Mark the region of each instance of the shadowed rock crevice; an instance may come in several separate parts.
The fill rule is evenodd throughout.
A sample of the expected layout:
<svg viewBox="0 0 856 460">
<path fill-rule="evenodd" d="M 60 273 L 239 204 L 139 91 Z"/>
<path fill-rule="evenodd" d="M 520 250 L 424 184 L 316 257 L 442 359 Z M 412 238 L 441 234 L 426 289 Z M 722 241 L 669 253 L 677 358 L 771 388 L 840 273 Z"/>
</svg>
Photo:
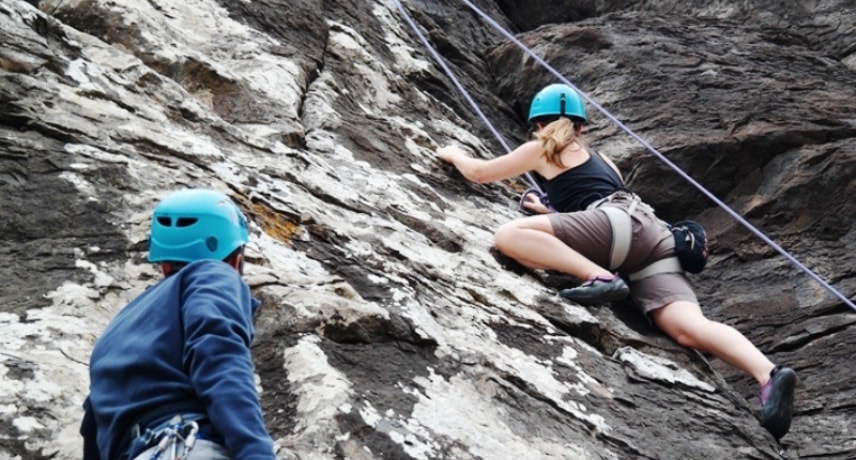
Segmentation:
<svg viewBox="0 0 856 460">
<path fill-rule="evenodd" d="M 264 347 L 254 346 L 252 350 L 255 368 L 263 383 L 262 409 L 265 417 L 265 422 L 270 429 L 285 432 L 291 431 L 296 428 L 299 402 L 288 379 L 283 377 L 283 351 L 289 346 L 293 345 L 296 340 L 294 334 L 287 334 L 279 332 L 274 332 L 268 337 L 259 337 L 258 343 L 268 343 L 268 340 L 277 342 L 279 346 Z"/>
<path fill-rule="evenodd" d="M 8 262 L 0 270 L 0 275 L 5 280 L 0 289 L 0 302 L 5 306 L 4 311 L 25 317 L 28 309 L 50 305 L 52 301 L 44 295 L 67 281 L 83 283 L 90 282 L 94 276 L 78 260 L 106 263 L 125 258 L 128 242 L 110 215 L 122 204 L 113 202 L 115 186 L 128 179 L 121 168 L 92 168 L 93 164 L 72 166 L 67 153 L 56 140 L 30 131 L 0 130 L 0 145 L 4 152 L 0 157 L 0 207 L 5 215 L 0 221 L 0 234 L 3 242 L 0 256 Z M 91 191 L 98 191 L 98 196 L 85 195 L 78 187 L 81 183 Z"/>
<path fill-rule="evenodd" d="M 430 221 L 427 222 L 418 217 L 414 217 L 410 212 L 389 207 L 381 210 L 390 214 L 394 219 L 424 236 L 434 245 L 438 248 L 451 253 L 458 253 L 462 251 L 461 243 L 452 239 L 455 238 L 444 231 L 444 230 L 433 225 Z M 428 213 L 429 219 L 441 220 L 443 216 L 437 213 L 431 208 L 427 206 L 419 210 Z"/>
<path fill-rule="evenodd" d="M 327 241 L 306 242 L 298 241 L 294 243 L 295 248 L 305 253 L 309 258 L 317 261 L 333 273 L 345 280 L 357 291 L 362 299 L 383 304 L 392 301 L 392 286 L 377 281 L 385 279 L 384 270 L 379 255 L 389 255 L 401 261 L 406 260 L 403 256 L 392 251 L 374 251 L 374 261 L 353 260 L 342 247 L 348 242 L 335 235 L 326 235 Z M 316 233 L 317 229 L 310 225 L 306 228 L 316 237 L 321 236 Z"/>
<path fill-rule="evenodd" d="M 221 74 L 207 63 L 190 58 L 176 66 L 172 61 L 163 62 L 149 61 L 147 64 L 160 74 L 175 81 L 196 98 L 209 103 L 215 113 L 229 123 L 246 123 L 269 124 L 275 120 L 274 115 L 266 110 L 267 105 L 260 95 L 256 94 L 240 82 Z"/>
<path fill-rule="evenodd" d="M 391 439 L 391 434 L 397 434 L 396 426 L 390 424 L 380 427 L 369 424 L 357 411 L 350 411 L 336 416 L 337 425 L 344 431 L 353 434 L 346 439 L 338 440 L 334 446 L 335 459 L 343 459 L 370 457 L 405 459 L 415 458 L 407 454 L 405 447 Z M 403 428 L 400 432 L 406 432 Z"/>
<path fill-rule="evenodd" d="M 249 2 L 237 0 L 219 0 L 218 2 L 229 10 L 231 16 L 234 20 L 242 22 L 261 32 L 281 40 L 278 54 L 296 58 L 304 69 L 320 68 L 323 61 L 324 45 L 328 39 L 329 31 L 325 18 L 330 8 L 326 1 L 320 2 L 309 0 L 264 0 Z"/>
<path fill-rule="evenodd" d="M 354 320 L 347 319 L 335 314 L 325 322 L 321 329 L 324 337 L 337 343 L 348 344 L 354 343 L 371 344 L 391 341 L 406 349 L 416 346 L 422 348 L 431 348 L 436 346 L 437 342 L 433 339 L 421 337 L 415 330 L 411 321 L 404 317 L 390 312 L 388 319 L 375 316 L 361 318 Z"/>
</svg>

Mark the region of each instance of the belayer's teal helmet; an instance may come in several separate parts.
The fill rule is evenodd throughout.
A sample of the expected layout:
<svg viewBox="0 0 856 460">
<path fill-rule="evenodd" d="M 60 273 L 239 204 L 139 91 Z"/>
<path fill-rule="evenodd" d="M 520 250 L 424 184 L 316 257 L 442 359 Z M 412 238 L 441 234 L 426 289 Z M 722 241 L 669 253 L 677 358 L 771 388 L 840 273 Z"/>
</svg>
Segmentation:
<svg viewBox="0 0 856 460">
<path fill-rule="evenodd" d="M 542 117 L 551 117 L 564 116 L 579 119 L 584 123 L 588 122 L 583 101 L 581 97 L 574 89 L 567 85 L 558 83 L 546 86 L 535 95 L 530 106 L 528 121 L 532 122 L 536 119 Z"/>
<path fill-rule="evenodd" d="M 236 249 L 248 243 L 249 239 L 246 219 L 237 206 L 227 195 L 213 190 L 197 189 L 190 189 L 174 192 L 161 201 L 154 210 L 151 226 L 149 256 L 149 262 L 180 262 L 187 263 L 204 259 L 223 260 Z"/>
</svg>

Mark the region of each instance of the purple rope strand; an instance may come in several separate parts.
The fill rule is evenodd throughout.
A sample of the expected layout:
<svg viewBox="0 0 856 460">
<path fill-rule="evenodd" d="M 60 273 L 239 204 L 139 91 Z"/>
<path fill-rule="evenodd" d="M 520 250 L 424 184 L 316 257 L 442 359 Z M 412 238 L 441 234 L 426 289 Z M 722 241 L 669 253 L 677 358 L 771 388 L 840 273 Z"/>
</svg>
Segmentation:
<svg viewBox="0 0 856 460">
<path fill-rule="evenodd" d="M 453 72 L 447 65 L 444 60 L 430 43 L 404 8 L 399 0 L 393 0 L 403 17 L 434 59 L 441 67 L 462 96 L 467 100 L 471 107 L 481 119 L 497 140 L 508 153 L 512 150 L 503 138 L 460 82 Z M 529 172 L 525 172 L 525 177 L 532 187 L 543 197 L 544 193 L 538 184 Z"/>
</svg>

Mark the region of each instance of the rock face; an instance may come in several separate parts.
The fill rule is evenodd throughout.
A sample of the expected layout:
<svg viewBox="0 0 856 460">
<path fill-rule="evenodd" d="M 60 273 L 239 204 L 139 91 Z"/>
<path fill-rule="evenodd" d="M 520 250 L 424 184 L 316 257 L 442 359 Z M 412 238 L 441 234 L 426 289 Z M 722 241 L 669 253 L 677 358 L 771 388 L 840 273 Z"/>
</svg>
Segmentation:
<svg viewBox="0 0 856 460">
<path fill-rule="evenodd" d="M 603 108 L 591 107 L 588 140 L 622 167 L 631 186 L 669 220 L 690 217 L 705 224 L 715 244 L 709 269 L 693 279 L 708 316 L 737 327 L 774 360 L 795 367 L 800 377 L 793 430 L 778 443 L 757 424 L 758 390 L 753 380 L 716 359 L 681 347 L 653 328 L 628 304 L 585 309 L 554 296 L 563 279 L 555 274 L 521 270 L 491 252 L 493 229 L 517 216 L 515 197 L 528 186 L 524 180 L 473 186 L 433 156 L 435 147 L 456 142 L 483 158 L 503 153 L 503 146 L 423 46 L 393 1 L 241 0 L 3 0 L 0 4 L 0 224 L 3 284 L 0 293 L 0 458 L 81 459 L 80 406 L 88 390 L 87 363 L 92 344 L 115 312 L 158 277 L 146 260 L 149 210 L 169 189 L 202 185 L 229 192 L 253 221 L 247 278 L 262 302 L 254 351 L 266 420 L 282 458 L 510 459 L 515 458 L 853 458 L 856 454 L 853 354 L 856 320 L 853 309 L 797 266 L 802 263 L 849 300 L 856 294 L 856 142 L 856 10 L 851 1 L 581 2 L 546 0 L 480 2 L 482 10 Z M 525 113 L 534 91 L 557 78 L 464 2 L 406 2 L 407 11 L 506 143 L 526 138 Z M 663 162 L 659 152 L 752 225 L 748 227 Z M 784 249 L 793 260 L 773 249 L 752 228 Z"/>
</svg>

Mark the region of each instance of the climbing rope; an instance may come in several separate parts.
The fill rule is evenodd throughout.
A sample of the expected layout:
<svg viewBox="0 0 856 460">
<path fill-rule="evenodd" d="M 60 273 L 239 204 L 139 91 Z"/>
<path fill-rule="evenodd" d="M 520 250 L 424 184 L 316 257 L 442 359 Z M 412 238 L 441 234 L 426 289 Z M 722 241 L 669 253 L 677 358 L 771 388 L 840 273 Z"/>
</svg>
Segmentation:
<svg viewBox="0 0 856 460">
<path fill-rule="evenodd" d="M 759 230 L 666 157 L 577 87 L 503 27 L 471 2 L 467 0 L 460 0 L 468 7 L 494 28 L 562 82 L 575 90 L 590 104 L 648 150 L 710 199 L 742 225 L 783 256 L 795 266 L 808 275 L 845 304 L 856 312 L 856 305 L 849 299 Z M 507 151 L 511 150 L 493 126 L 457 79 L 441 57 L 424 36 L 405 10 L 399 0 L 393 0 L 407 22 L 456 87 Z M 527 172 L 527 177 L 539 193 L 544 194 Z"/>
</svg>

